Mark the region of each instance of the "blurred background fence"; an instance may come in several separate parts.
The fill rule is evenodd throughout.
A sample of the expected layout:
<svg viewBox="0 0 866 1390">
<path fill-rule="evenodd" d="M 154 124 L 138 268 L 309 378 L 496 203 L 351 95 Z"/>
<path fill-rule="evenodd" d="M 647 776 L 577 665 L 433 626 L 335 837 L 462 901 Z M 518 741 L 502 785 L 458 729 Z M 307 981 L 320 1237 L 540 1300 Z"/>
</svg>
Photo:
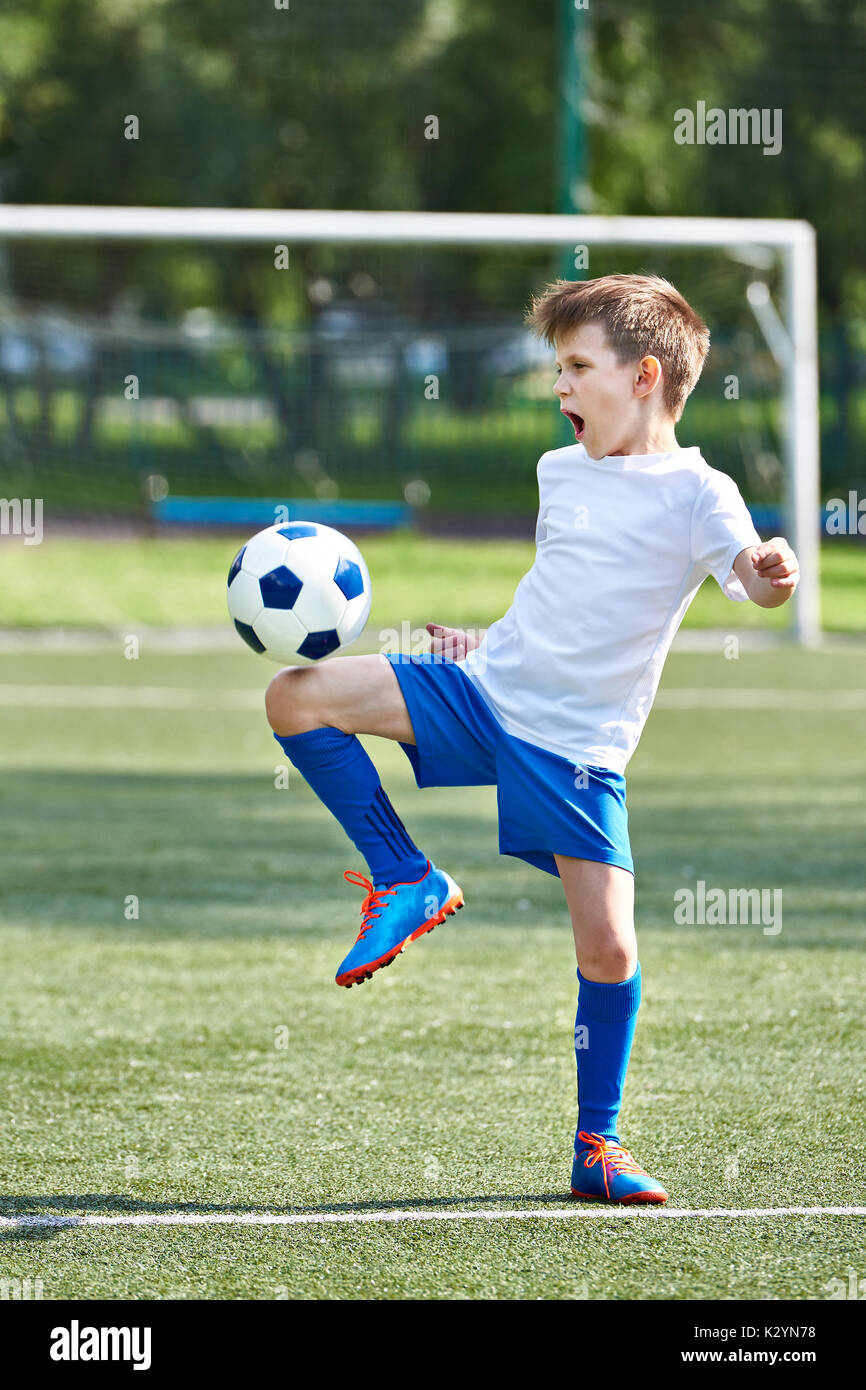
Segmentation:
<svg viewBox="0 0 866 1390">
<path fill-rule="evenodd" d="M 4 419 L 4 488 L 9 495 L 40 495 L 54 517 L 171 517 L 173 498 L 309 496 L 318 500 L 387 499 L 426 517 L 509 517 L 535 511 L 535 460 L 544 450 L 569 441 L 553 396 L 553 353 L 524 330 L 520 318 L 531 294 L 559 270 L 549 251 L 313 246 L 283 272 L 275 269 L 271 247 L 85 246 L 10 242 L 5 253 L 5 313 L 0 331 L 0 396 Z M 674 279 L 713 323 L 713 349 L 704 377 L 681 426 L 681 443 L 699 442 L 708 460 L 735 476 L 751 502 L 774 507 L 782 497 L 779 371 L 747 303 L 745 289 L 757 271 L 732 255 L 661 248 L 641 252 L 592 248 L 593 273 L 642 264 Z M 88 271 L 104 257 L 114 262 L 123 290 L 116 298 L 93 292 Z M 170 304 L 166 290 L 190 256 L 196 259 L 199 282 Z M 827 402 L 826 429 L 829 450 L 839 416 Z M 776 273 L 771 254 L 759 274 L 772 284 Z M 866 444 L 866 411 L 856 441 Z M 828 467 L 824 485 L 842 484 Z M 270 323 L 255 307 L 267 301 Z"/>
<path fill-rule="evenodd" d="M 192 12 L 180 1 L 7 0 L 0 15 L 0 199 L 22 203 L 673 214 L 805 218 L 818 231 L 824 499 L 866 489 L 866 153 L 862 73 L 866 70 L 866 10 L 858 0 L 736 0 L 713 12 L 622 0 L 578 11 L 569 0 L 292 0 L 291 6 L 240 9 L 229 0 L 209 0 Z M 164 496 L 249 495 L 393 499 L 427 517 L 534 512 L 536 456 L 565 437 L 551 402 L 549 362 L 520 326 L 530 292 L 563 269 L 546 251 L 291 248 L 291 267 L 278 272 L 265 247 L 0 242 L 0 461 L 5 495 L 41 495 L 54 515 L 145 518 Z M 593 250 L 588 271 L 651 268 L 679 283 L 713 327 L 713 353 L 683 423 L 683 442 L 699 441 L 711 462 L 735 475 L 750 503 L 779 499 L 778 372 L 745 301 L 745 286 L 756 273 L 778 293 L 775 268 L 707 254 Z M 675 112 L 698 104 L 779 111 L 782 149 L 770 156 L 754 145 L 676 144 Z M 740 377 L 739 401 L 725 400 L 721 385 L 731 371 Z M 424 383 L 430 374 L 439 378 L 435 410 Z"/>
</svg>

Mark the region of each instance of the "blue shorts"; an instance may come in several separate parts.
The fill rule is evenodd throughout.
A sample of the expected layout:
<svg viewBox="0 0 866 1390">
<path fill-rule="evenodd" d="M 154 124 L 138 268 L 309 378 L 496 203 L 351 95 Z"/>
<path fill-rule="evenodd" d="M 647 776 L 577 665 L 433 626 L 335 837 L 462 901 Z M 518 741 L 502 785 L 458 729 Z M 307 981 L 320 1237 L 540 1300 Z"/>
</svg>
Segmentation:
<svg viewBox="0 0 866 1390">
<path fill-rule="evenodd" d="M 454 660 L 444 660 L 431 653 L 416 655 L 388 654 L 406 702 L 416 742 L 400 744 L 410 761 L 418 787 L 441 786 L 497 785 L 499 852 L 520 858 L 558 877 L 554 853 L 615 865 L 634 873 L 629 843 L 624 775 L 603 768 L 584 767 L 505 732 L 479 691 Z"/>
</svg>

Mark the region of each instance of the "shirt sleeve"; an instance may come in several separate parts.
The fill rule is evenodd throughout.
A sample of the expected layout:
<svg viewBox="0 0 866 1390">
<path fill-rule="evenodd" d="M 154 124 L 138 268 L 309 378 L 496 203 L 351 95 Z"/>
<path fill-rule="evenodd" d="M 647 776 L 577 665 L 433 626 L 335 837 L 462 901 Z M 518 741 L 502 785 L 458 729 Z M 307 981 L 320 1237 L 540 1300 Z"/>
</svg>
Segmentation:
<svg viewBox="0 0 866 1390">
<path fill-rule="evenodd" d="M 692 562 L 716 579 L 726 596 L 736 601 L 747 601 L 748 594 L 733 570 L 733 561 L 742 550 L 760 544 L 760 538 L 736 484 L 729 476 L 715 469 L 710 469 L 696 499 L 692 515 L 691 538 Z"/>
<path fill-rule="evenodd" d="M 542 473 L 542 467 L 548 455 L 547 452 L 539 458 L 536 471 L 538 480 L 539 492 L 539 507 L 536 524 L 535 536 L 536 549 L 547 536 L 546 505 L 544 499 L 544 483 Z"/>
</svg>

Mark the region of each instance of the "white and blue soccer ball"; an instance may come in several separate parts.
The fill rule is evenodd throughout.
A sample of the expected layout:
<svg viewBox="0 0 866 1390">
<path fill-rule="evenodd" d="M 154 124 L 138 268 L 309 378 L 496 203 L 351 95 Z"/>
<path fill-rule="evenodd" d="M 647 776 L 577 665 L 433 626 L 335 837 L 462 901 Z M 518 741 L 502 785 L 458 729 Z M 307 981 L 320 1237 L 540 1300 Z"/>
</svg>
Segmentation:
<svg viewBox="0 0 866 1390">
<path fill-rule="evenodd" d="M 227 596 L 229 613 L 240 636 L 254 650 L 280 663 L 317 661 L 352 643 L 366 626 L 371 604 L 371 584 L 367 567 L 357 546 L 343 533 L 319 523 L 296 521 L 269 527 L 255 534 L 237 554 L 229 570 Z"/>
</svg>

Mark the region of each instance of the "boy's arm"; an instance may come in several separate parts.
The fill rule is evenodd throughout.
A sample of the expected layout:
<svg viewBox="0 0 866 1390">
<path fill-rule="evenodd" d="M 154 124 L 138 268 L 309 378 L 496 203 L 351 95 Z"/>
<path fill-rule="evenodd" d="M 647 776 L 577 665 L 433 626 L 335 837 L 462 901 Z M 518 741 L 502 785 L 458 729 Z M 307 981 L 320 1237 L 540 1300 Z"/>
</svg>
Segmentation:
<svg viewBox="0 0 866 1390">
<path fill-rule="evenodd" d="M 799 581 L 799 567 L 797 558 L 787 541 L 779 536 L 754 547 L 749 547 L 740 552 L 735 559 L 733 568 L 751 600 L 763 608 L 774 608 L 780 606 L 788 600 L 796 588 Z"/>
</svg>

